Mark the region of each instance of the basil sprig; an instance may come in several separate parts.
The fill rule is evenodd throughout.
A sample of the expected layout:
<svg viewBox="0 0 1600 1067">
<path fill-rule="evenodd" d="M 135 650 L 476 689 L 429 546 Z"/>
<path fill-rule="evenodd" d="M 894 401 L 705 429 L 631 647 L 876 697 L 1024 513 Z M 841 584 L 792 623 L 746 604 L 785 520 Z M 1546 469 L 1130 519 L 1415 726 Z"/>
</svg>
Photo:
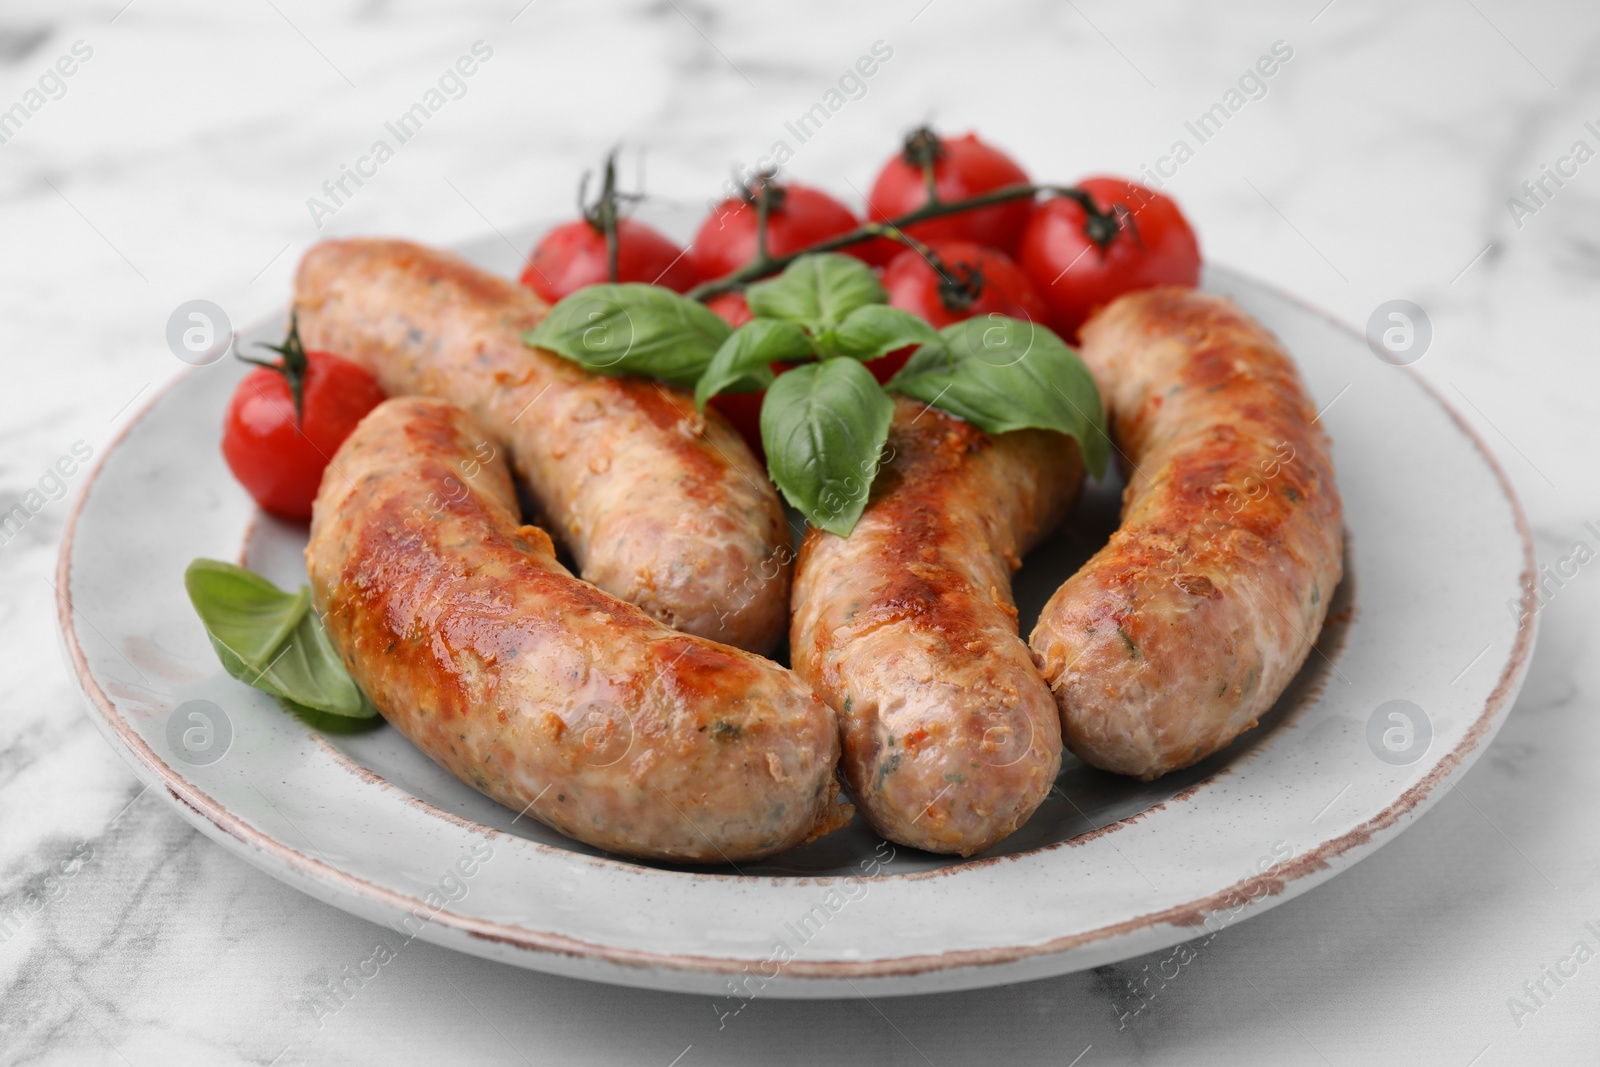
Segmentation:
<svg viewBox="0 0 1600 1067">
<path fill-rule="evenodd" d="M 817 354 L 816 345 L 798 324 L 777 319 L 757 318 L 740 327 L 719 347 L 696 385 L 695 395 L 697 407 L 702 410 L 711 397 L 723 392 L 749 392 L 767 388 L 775 379 L 769 364 L 809 359 Z"/>
<path fill-rule="evenodd" d="M 305 587 L 290 595 L 259 575 L 226 562 L 196 558 L 185 571 L 185 588 L 225 670 L 233 677 L 302 708 L 350 718 L 369 718 L 378 714 L 349 675 L 310 604 L 309 590 Z"/>
<path fill-rule="evenodd" d="M 995 434 L 1028 428 L 1055 430 L 1077 440 L 1089 470 L 1098 478 L 1104 476 L 1110 450 L 1101 398 L 1090 373 L 1075 354 L 1053 331 L 1036 323 L 996 315 L 957 322 L 940 331 L 936 340 L 919 348 L 901 370 L 888 382 L 885 388 L 929 403 Z"/>
<path fill-rule="evenodd" d="M 760 430 L 771 477 L 786 498 L 816 526 L 843 537 L 849 534 L 865 507 L 895 407 L 866 366 L 852 359 L 832 359 L 799 367 L 777 377 L 769 387 L 760 414 Z"/>
<path fill-rule="evenodd" d="M 745 295 L 754 319 L 733 332 L 708 308 L 660 287 L 635 284 L 592 285 L 561 300 L 525 340 L 603 373 L 647 375 L 694 388 L 698 408 L 720 393 L 766 390 L 759 422 L 770 475 L 783 494 L 814 526 L 847 537 L 865 507 L 893 415 L 892 392 L 915 398 L 997 434 L 1025 428 L 1051 429 L 1076 439 L 1093 474 L 1103 476 L 1110 452 L 1103 406 L 1092 378 L 1070 347 L 1041 324 L 992 315 L 964 321 L 937 331 L 921 317 L 887 305 L 887 294 L 869 266 L 854 257 L 828 253 L 799 256 L 779 276 L 750 285 Z M 914 345 L 918 347 L 907 364 L 885 387 L 861 364 Z M 780 375 L 772 365 L 805 363 Z"/>
<path fill-rule="evenodd" d="M 832 333 L 829 341 L 840 353 L 859 360 L 870 361 L 911 345 L 929 343 L 937 339 L 938 333 L 927 321 L 911 312 L 885 305 L 865 305 L 850 313 Z"/>
<path fill-rule="evenodd" d="M 562 298 L 535 327 L 524 334 L 525 343 L 556 353 L 597 372 L 614 375 L 635 374 L 658 378 L 682 386 L 694 386 L 731 331 L 723 319 L 705 306 L 662 287 L 638 283 L 592 285 Z"/>
<path fill-rule="evenodd" d="M 868 305 L 887 303 L 888 295 L 870 268 L 860 259 L 835 253 L 825 253 L 800 257 L 775 278 L 753 284 L 745 292 L 750 311 L 758 317 L 776 318 L 798 324 L 813 334 L 838 327 L 852 311 Z"/>
<path fill-rule="evenodd" d="M 821 358 L 842 356 L 858 360 L 872 360 L 905 346 L 934 339 L 933 327 L 914 314 L 887 306 L 888 295 L 870 268 L 859 259 L 839 254 L 827 253 L 800 257 L 776 278 L 751 285 L 747 291 L 747 302 L 757 322 L 768 319 L 789 323 L 802 329 Z"/>
</svg>

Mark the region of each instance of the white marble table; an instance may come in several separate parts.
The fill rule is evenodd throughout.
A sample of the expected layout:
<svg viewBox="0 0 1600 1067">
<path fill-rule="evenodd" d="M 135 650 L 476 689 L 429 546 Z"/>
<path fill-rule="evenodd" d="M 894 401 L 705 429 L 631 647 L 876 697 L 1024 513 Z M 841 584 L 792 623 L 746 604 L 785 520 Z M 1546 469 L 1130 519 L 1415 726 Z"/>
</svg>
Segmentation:
<svg viewBox="0 0 1600 1067">
<path fill-rule="evenodd" d="M 1515 1018 L 1507 1003 L 1600 927 L 1600 729 L 1595 626 L 1600 580 L 1587 566 L 1551 589 L 1529 681 L 1503 732 L 1461 785 L 1396 842 L 1328 885 L 1220 935 L 1137 1016 L 1121 1020 L 1127 988 L 1157 957 L 1029 985 L 923 998 L 813 1003 L 759 1001 L 722 1030 L 707 999 L 609 988 L 513 970 L 417 942 L 334 1017 L 318 1021 L 306 993 L 371 952 L 377 928 L 297 894 L 214 847 L 136 781 L 92 727 L 57 652 L 51 585 L 56 544 L 71 501 L 46 470 L 75 447 L 99 453 L 150 392 L 181 367 L 163 343 L 164 322 L 179 302 L 205 296 L 247 323 L 282 305 L 298 253 L 321 235 L 384 232 L 443 244 L 569 212 L 577 176 L 615 142 L 645 151 L 647 187 L 686 227 L 731 168 L 791 142 L 789 173 L 856 198 L 903 128 L 929 117 L 951 131 L 974 127 L 1017 153 L 1034 173 L 1068 180 L 1094 170 L 1136 173 L 1184 137 L 1197 149 L 1170 180 L 1212 259 L 1247 269 L 1358 325 L 1384 300 L 1409 298 L 1428 310 L 1435 340 L 1418 367 L 1480 429 L 1518 486 L 1548 564 L 1564 557 L 1600 515 L 1600 476 L 1592 460 L 1600 380 L 1592 313 L 1600 288 L 1600 162 L 1562 163 L 1579 140 L 1600 149 L 1600 14 L 1589 4 L 1464 0 L 1398 5 L 1348 0 L 1237 4 L 973 3 L 945 0 L 768 5 L 682 0 L 633 5 L 511 0 L 430 5 L 182 0 L 8 1 L 0 11 L 0 110 L 22 101 L 29 114 L 0 150 L 0 510 L 40 488 L 47 502 L 0 551 L 0 910 L 0 1063 L 522 1063 L 851 1063 L 1600 1063 L 1600 962 L 1588 962 Z M 478 40 L 493 50 L 463 90 L 330 214 L 306 204 Z M 1214 137 L 1197 146 L 1185 128 L 1279 40 L 1294 55 Z M 866 87 L 802 145 L 785 129 L 878 40 L 894 51 Z M 1569 174 L 1533 201 L 1521 189 L 1549 165 Z"/>
</svg>

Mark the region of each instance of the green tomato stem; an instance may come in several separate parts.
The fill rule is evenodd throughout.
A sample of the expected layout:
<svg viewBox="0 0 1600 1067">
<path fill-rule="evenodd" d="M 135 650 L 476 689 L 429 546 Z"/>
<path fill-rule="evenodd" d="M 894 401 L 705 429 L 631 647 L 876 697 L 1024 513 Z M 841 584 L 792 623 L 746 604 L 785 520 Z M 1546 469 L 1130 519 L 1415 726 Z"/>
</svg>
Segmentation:
<svg viewBox="0 0 1600 1067">
<path fill-rule="evenodd" d="M 588 177 L 586 172 L 579 191 L 580 210 L 584 218 L 593 229 L 604 237 L 606 246 L 607 276 L 609 282 L 616 283 L 618 279 L 619 236 L 618 229 L 620 215 L 619 204 L 624 196 L 617 191 L 615 167 L 617 150 L 615 148 L 606 156 L 601 192 L 593 205 L 584 204 L 584 199 Z"/>
<path fill-rule="evenodd" d="M 268 362 L 239 354 L 238 358 L 247 363 L 261 367 L 282 375 L 290 388 L 297 426 L 303 425 L 304 385 L 309 369 L 309 362 L 298 333 L 297 313 L 292 311 L 289 330 L 281 346 L 264 344 L 258 346 L 277 353 L 282 358 L 277 362 Z"/>
<path fill-rule="evenodd" d="M 770 259 L 768 252 L 768 234 L 771 204 L 770 197 L 771 184 L 763 180 L 759 185 L 756 192 L 757 230 L 757 245 L 756 260 L 761 261 Z"/>
</svg>

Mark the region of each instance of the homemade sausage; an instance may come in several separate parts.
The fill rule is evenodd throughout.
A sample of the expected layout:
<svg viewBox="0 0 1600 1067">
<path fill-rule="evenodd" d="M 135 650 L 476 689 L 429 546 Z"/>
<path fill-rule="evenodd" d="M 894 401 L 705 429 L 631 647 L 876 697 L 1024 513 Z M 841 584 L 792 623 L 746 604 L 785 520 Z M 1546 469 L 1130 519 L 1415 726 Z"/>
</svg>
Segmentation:
<svg viewBox="0 0 1600 1067">
<path fill-rule="evenodd" d="M 464 408 L 494 441 L 502 443 L 552 531 L 569 548 L 583 578 L 673 627 L 754 651 L 768 651 L 779 641 L 786 620 L 792 548 L 781 505 L 765 471 L 736 432 L 714 413 L 697 414 L 691 394 L 647 379 L 606 377 L 524 344 L 521 334 L 542 319 L 547 307 L 534 293 L 444 253 L 401 241 L 364 239 L 325 241 L 308 250 L 297 273 L 295 308 L 304 345 L 337 353 L 369 369 L 389 394 L 437 396 Z"/>
<path fill-rule="evenodd" d="M 993 844 L 1025 822 L 1049 792 L 1060 765 L 1061 743 L 1055 702 L 1019 634 L 1010 580 L 1024 553 L 1063 519 L 1082 480 L 1081 454 L 1070 437 L 1031 429 L 995 436 L 917 401 L 900 398 L 867 508 L 848 538 L 813 529 L 806 534 L 797 563 L 790 645 L 795 670 L 840 716 L 846 785 L 876 831 L 892 841 L 937 852 L 969 855 Z"/>
<path fill-rule="evenodd" d="M 835 716 L 792 672 L 757 656 L 670 628 L 570 573 L 555 558 L 549 537 L 535 526 L 520 526 L 507 466 L 465 412 L 440 400 L 389 399 L 368 415 L 333 457 L 316 502 L 306 557 L 315 605 L 352 676 L 386 719 L 448 771 L 499 802 L 596 847 L 643 858 L 694 863 L 735 862 L 777 853 L 848 822 L 849 807 L 838 803 L 834 771 L 839 749 Z"/>
<path fill-rule="evenodd" d="M 1093 766 L 1149 780 L 1193 763 L 1222 748 L 1269 709 L 1306 660 L 1342 575 L 1342 519 L 1328 441 L 1291 360 L 1272 335 L 1225 297 L 1175 287 L 1128 294 L 1106 307 L 1083 328 L 1081 356 L 1099 384 L 1128 476 L 1121 526 L 1107 545 L 1055 593 L 1029 639 L 1059 702 L 1065 745 Z"/>
</svg>

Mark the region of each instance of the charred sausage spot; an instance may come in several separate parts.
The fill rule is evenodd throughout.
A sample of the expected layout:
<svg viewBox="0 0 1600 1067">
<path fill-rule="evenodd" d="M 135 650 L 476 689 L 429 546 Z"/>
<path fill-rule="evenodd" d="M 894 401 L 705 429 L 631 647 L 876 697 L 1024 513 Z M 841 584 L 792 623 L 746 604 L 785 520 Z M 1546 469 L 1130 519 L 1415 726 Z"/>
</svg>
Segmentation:
<svg viewBox="0 0 1600 1067">
<path fill-rule="evenodd" d="M 747 658 L 731 649 L 686 636 L 673 635 L 650 643 L 646 658 L 675 701 L 700 703 L 735 692 L 755 688 L 761 671 Z"/>
<path fill-rule="evenodd" d="M 1206 598 L 1214 598 L 1221 595 L 1212 581 L 1204 575 L 1183 573 L 1177 576 L 1174 580 L 1175 584 L 1185 592 L 1195 596 Z"/>
</svg>

